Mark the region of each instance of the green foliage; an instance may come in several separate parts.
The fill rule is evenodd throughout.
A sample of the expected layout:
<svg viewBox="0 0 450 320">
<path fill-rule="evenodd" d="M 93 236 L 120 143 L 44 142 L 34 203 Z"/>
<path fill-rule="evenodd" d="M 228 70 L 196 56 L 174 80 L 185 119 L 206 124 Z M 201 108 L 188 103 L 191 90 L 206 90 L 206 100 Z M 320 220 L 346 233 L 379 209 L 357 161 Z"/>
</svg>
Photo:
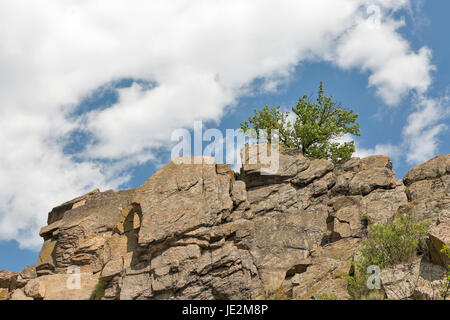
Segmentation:
<svg viewBox="0 0 450 320">
<path fill-rule="evenodd" d="M 271 143 L 272 133 L 273 130 L 278 130 L 280 135 L 280 143 L 284 145 L 289 143 L 288 138 L 289 135 L 288 128 L 286 128 L 287 118 L 288 113 L 284 113 L 280 111 L 280 106 L 278 106 L 271 108 L 269 106 L 265 106 L 262 110 L 254 110 L 254 116 L 247 119 L 249 120 L 240 124 L 242 132 L 249 132 L 250 129 L 253 129 L 255 134 L 252 138 L 260 139 L 261 130 L 266 130 L 268 143 Z"/>
<path fill-rule="evenodd" d="M 280 143 L 284 147 L 302 150 L 303 154 L 308 157 L 329 159 L 335 162 L 349 158 L 355 150 L 354 142 L 339 143 L 334 140 L 346 134 L 359 136 L 359 123 L 354 123 L 359 115 L 353 113 L 353 110 L 346 110 L 336 105 L 336 102 L 332 100 L 332 96 L 325 96 L 322 81 L 319 87 L 318 96 L 316 102 L 311 102 L 307 95 L 304 95 L 292 109 L 295 120 L 289 121 L 289 112 L 284 112 L 280 111 L 280 106 L 272 107 L 266 106 L 261 110 L 254 110 L 255 115 L 244 122 L 240 124 L 242 132 L 248 132 L 254 130 L 257 139 L 260 139 L 260 130 L 267 130 L 267 140 L 271 144 L 271 135 L 273 130 L 278 130 Z"/>
<path fill-rule="evenodd" d="M 369 289 L 367 286 L 367 281 L 370 275 L 370 274 L 365 273 L 365 269 L 364 271 L 354 266 L 355 273 L 351 277 L 350 275 L 346 276 L 347 285 L 347 289 L 350 296 L 355 300 L 384 300 L 384 291 L 381 289 Z"/>
<path fill-rule="evenodd" d="M 444 287 L 441 291 L 440 293 L 442 298 L 445 300 L 450 296 L 450 274 L 449 269 L 450 271 L 450 265 L 448 265 L 447 268 L 447 272 L 444 276 Z M 445 244 L 441 250 L 441 252 L 445 254 L 450 258 L 450 244 L 447 244 L 446 246 Z"/>
<path fill-rule="evenodd" d="M 370 275 L 366 273 L 367 268 L 372 265 L 377 265 L 380 269 L 397 264 L 407 262 L 414 258 L 424 245 L 426 233 L 428 229 L 428 222 L 414 222 L 410 216 L 400 215 L 388 224 L 382 225 L 372 225 L 369 227 L 370 231 L 368 239 L 363 242 L 360 249 L 361 257 L 353 264 L 354 275 L 347 278 L 348 288 L 349 294 L 355 299 L 362 299 L 374 293 L 367 288 L 367 280 Z"/>
<path fill-rule="evenodd" d="M 330 294 L 322 293 L 323 294 L 319 294 L 316 298 L 316 300 L 343 300 L 335 294 L 334 293 Z"/>
<path fill-rule="evenodd" d="M 99 277 L 98 283 L 97 284 L 90 297 L 90 300 L 101 300 L 105 294 L 104 281 L 102 277 Z"/>
<path fill-rule="evenodd" d="M 365 268 L 371 265 L 376 265 L 382 268 L 392 265 L 409 261 L 416 256 L 417 250 L 423 246 L 428 226 L 428 222 L 414 222 L 410 216 L 400 215 L 391 222 L 385 225 L 371 225 L 369 238 L 364 241 L 360 250 L 362 257 L 359 261 L 360 267 Z"/>
</svg>

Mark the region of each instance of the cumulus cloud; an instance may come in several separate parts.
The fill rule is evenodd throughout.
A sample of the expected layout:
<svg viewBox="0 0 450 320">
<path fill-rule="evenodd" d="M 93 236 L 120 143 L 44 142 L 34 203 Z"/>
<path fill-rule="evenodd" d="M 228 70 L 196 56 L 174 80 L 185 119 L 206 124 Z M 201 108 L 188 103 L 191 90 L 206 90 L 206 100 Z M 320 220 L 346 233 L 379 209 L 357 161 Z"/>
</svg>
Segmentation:
<svg viewBox="0 0 450 320">
<path fill-rule="evenodd" d="M 303 61 L 327 61 L 343 68 L 357 68 L 369 74 L 368 85 L 376 87 L 379 95 L 387 103 L 395 106 L 410 90 L 424 94 L 430 83 L 430 51 L 426 46 L 415 52 L 397 31 L 401 24 L 391 13 L 408 7 L 409 0 L 356 0 L 284 1 L 200 0 L 146 1 L 25 1 L 5 0 L 0 2 L 0 137 L 3 152 L 0 161 L 0 239 L 16 239 L 24 247 L 38 247 L 37 230 L 44 224 L 48 210 L 56 204 L 96 187 L 116 188 L 127 179 L 126 168 L 153 158 L 152 149 L 168 146 L 170 134 L 175 128 L 192 125 L 194 120 L 219 121 L 223 114 L 251 89 L 255 79 L 263 79 L 263 90 L 275 91 L 278 84 L 289 77 L 297 64 Z M 77 105 L 98 87 L 124 78 L 144 80 L 118 90 L 118 101 L 110 107 L 78 114 Z M 82 132 L 91 137 L 75 159 L 63 151 L 73 132 Z M 149 81 L 156 86 L 146 86 Z"/>
<path fill-rule="evenodd" d="M 370 73 L 368 86 L 376 87 L 378 95 L 388 104 L 393 106 L 398 104 L 405 95 L 413 90 L 420 94 L 425 93 L 432 81 L 430 73 L 435 67 L 430 63 L 431 57 L 431 52 L 429 48 L 423 47 L 416 53 L 411 50 L 408 42 L 397 33 L 397 29 L 405 24 L 401 21 L 397 21 L 391 18 L 382 16 L 381 9 L 376 9 L 366 20 L 362 16 L 357 18 L 357 23 L 345 33 L 339 41 L 337 49 L 336 63 L 343 68 L 357 67 Z"/>
<path fill-rule="evenodd" d="M 406 159 L 408 163 L 417 164 L 426 161 L 436 154 L 438 147 L 439 140 L 442 134 L 448 130 L 448 126 L 444 122 L 446 118 L 450 116 L 450 96 L 447 95 L 441 98 L 432 99 L 432 98 L 421 97 L 417 98 L 416 106 L 416 110 L 408 116 L 407 124 L 403 129 L 403 137 L 407 156 Z"/>
<path fill-rule="evenodd" d="M 414 111 L 408 116 L 406 125 L 403 127 L 401 141 L 397 145 L 389 144 L 378 144 L 371 148 L 363 148 L 358 141 L 355 141 L 356 151 L 352 156 L 359 157 L 364 157 L 372 155 L 389 155 L 394 161 L 404 160 L 411 165 L 416 165 L 425 162 L 437 154 L 439 144 L 443 136 L 448 130 L 447 120 L 450 115 L 450 97 L 448 94 L 440 98 L 431 98 L 419 95 L 413 99 L 413 105 Z M 346 136 L 341 141 L 351 141 L 352 137 Z"/>
</svg>

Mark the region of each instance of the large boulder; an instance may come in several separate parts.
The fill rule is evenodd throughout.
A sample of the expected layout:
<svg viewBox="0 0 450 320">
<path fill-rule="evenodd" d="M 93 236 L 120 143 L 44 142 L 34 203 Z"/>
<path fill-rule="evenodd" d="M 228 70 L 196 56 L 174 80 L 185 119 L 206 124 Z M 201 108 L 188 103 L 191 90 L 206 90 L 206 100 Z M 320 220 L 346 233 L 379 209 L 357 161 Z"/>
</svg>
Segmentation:
<svg viewBox="0 0 450 320">
<path fill-rule="evenodd" d="M 10 298 L 10 300 L 32 300 L 34 299 L 25 295 L 22 289 L 15 289 Z"/>
<path fill-rule="evenodd" d="M 18 274 L 15 272 L 14 272 L 7 270 L 1 270 L 0 273 L 0 288 L 9 289 L 14 289 L 16 285 L 16 282 Z"/>
<path fill-rule="evenodd" d="M 17 281 L 18 273 L 7 270 L 1 270 L 0 273 L 0 300 L 6 300 L 10 299 L 10 296 L 13 291 L 17 288 Z"/>
<path fill-rule="evenodd" d="M 404 205 L 399 208 L 399 212 L 409 215 L 416 221 L 428 221 L 431 227 L 438 223 L 438 218 L 444 211 L 450 211 L 450 155 L 442 155 L 434 158 L 409 170 L 403 180 L 406 187 L 406 193 L 410 202 Z M 445 218 L 441 215 L 441 220 Z M 444 224 L 439 228 L 444 228 Z"/>
<path fill-rule="evenodd" d="M 450 155 L 440 155 L 424 163 L 409 170 L 403 180 L 407 188 L 407 194 L 410 201 L 424 198 L 449 197 L 450 195 Z"/>
<path fill-rule="evenodd" d="M 110 190 L 103 192 L 95 191 L 57 207 L 50 212 L 49 217 L 51 224 L 41 229 L 40 234 L 44 239 L 44 244 L 41 250 L 36 267 L 38 275 L 43 275 L 61 272 L 65 273 L 70 266 L 80 266 L 83 272 L 99 272 L 108 258 L 109 250 L 107 240 L 115 233 L 121 233 L 118 229 L 128 215 L 134 216 L 134 211 L 130 213 L 130 206 L 134 190 L 121 191 L 117 192 Z"/>
<path fill-rule="evenodd" d="M 219 224 L 229 216 L 233 208 L 233 202 L 230 196 L 231 182 L 231 176 L 226 172 L 221 174 L 217 173 L 214 159 L 205 157 L 198 160 L 193 157 L 191 162 L 185 163 L 181 158 L 171 162 L 156 173 L 136 191 L 132 202 L 139 203 L 142 214 L 142 220 L 139 235 L 139 246 L 144 247 L 173 237 L 177 237 L 187 232 L 203 226 L 213 226 Z"/>
<path fill-rule="evenodd" d="M 38 279 L 34 279 L 28 282 L 24 289 L 25 294 L 29 297 L 31 297 L 36 300 L 39 300 L 44 299 L 46 292 L 46 285 L 45 287 L 43 280 L 42 282 L 42 278 Z"/>
<path fill-rule="evenodd" d="M 18 276 L 20 276 L 21 279 L 33 279 L 37 277 L 36 268 L 35 266 L 29 265 L 28 265 L 20 272 Z"/>
<path fill-rule="evenodd" d="M 416 182 L 424 180 L 430 180 L 438 178 L 450 173 L 450 154 L 437 156 L 430 160 L 409 170 L 404 178 L 404 183 L 408 186 Z"/>
</svg>

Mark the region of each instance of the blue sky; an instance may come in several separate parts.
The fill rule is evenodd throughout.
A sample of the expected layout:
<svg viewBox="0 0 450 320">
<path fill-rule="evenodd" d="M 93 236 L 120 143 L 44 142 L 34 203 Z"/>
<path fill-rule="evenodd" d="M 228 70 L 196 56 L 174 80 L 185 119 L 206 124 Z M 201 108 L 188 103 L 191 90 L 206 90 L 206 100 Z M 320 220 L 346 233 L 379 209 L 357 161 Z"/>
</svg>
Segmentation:
<svg viewBox="0 0 450 320">
<path fill-rule="evenodd" d="M 236 128 L 258 107 L 279 105 L 289 109 L 304 94 L 315 94 L 320 80 L 324 81 L 326 91 L 345 107 L 351 108 L 360 115 L 361 135 L 356 141 L 358 156 L 383 153 L 391 156 L 397 176 L 401 179 L 408 169 L 438 154 L 450 153 L 449 125 L 450 67 L 449 21 L 450 2 L 446 0 L 411 1 L 403 0 L 344 0 L 338 6 L 337 1 L 323 0 L 314 5 L 310 1 L 272 2 L 268 0 L 255 7 L 234 1 L 218 2 L 213 6 L 201 0 L 185 7 L 182 0 L 156 7 L 114 1 L 101 11 L 98 5 L 48 1 L 46 6 L 36 7 L 36 14 L 29 16 L 21 9 L 28 4 L 14 1 L 0 8 L 0 21 L 13 26 L 9 32 L 0 32 L 0 96 L 4 102 L 0 110 L 0 140 L 4 149 L 0 165 L 0 269 L 19 271 L 26 265 L 36 263 L 41 241 L 37 235 L 52 207 L 97 187 L 122 189 L 138 187 L 160 167 L 170 160 L 170 134 L 177 128 L 192 129 L 193 121 L 202 120 L 205 126 L 223 131 Z M 140 13 L 158 11 L 153 20 Z M 12 22 L 1 14 L 17 17 Z M 370 22 L 380 23 L 372 28 Z"/>
</svg>

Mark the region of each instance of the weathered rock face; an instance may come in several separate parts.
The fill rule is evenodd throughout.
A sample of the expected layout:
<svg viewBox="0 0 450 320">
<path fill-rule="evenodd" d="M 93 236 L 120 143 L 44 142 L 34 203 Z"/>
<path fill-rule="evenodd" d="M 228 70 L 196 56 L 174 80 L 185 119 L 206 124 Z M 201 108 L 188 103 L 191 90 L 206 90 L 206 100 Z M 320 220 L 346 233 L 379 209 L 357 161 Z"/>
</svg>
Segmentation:
<svg viewBox="0 0 450 320">
<path fill-rule="evenodd" d="M 401 207 L 399 211 L 410 215 L 417 220 L 425 220 L 430 222 L 430 228 L 427 242 L 432 261 L 445 267 L 450 263 L 448 257 L 444 254 L 440 252 L 444 244 L 450 244 L 450 155 L 440 155 L 408 171 L 404 179 L 404 183 L 407 189 L 406 193 L 410 202 L 406 205 Z"/>
<path fill-rule="evenodd" d="M 230 215 L 233 208 L 233 203 L 230 193 L 233 174 L 230 168 L 218 174 L 213 159 L 202 158 L 202 164 L 187 164 L 171 162 L 155 174 L 142 186 L 135 191 L 134 202 L 139 204 L 142 212 L 142 220 L 139 233 L 139 246 L 146 247 L 162 242 L 170 238 L 175 238 L 199 227 L 210 227 L 222 223 Z M 195 162 L 196 158 L 191 160 Z"/>
<path fill-rule="evenodd" d="M 446 267 L 450 264 L 450 260 L 448 256 L 441 251 L 444 245 L 450 245 L 450 210 L 443 210 L 440 214 L 435 225 L 429 230 L 428 237 L 428 245 L 432 261 L 445 267 Z"/>
<path fill-rule="evenodd" d="M 259 163 L 266 145 L 245 147 L 241 154 L 243 165 L 239 177 L 225 164 L 215 164 L 213 159 L 205 157 L 179 158 L 162 168 L 138 189 L 117 192 L 96 190 L 56 207 L 49 213 L 48 224 L 40 232 L 44 242 L 36 267 L 28 267 L 18 274 L 0 274 L 0 297 L 18 299 L 88 299 L 101 277 L 105 287 L 104 299 L 265 299 L 282 290 L 284 297 L 296 299 L 314 299 L 323 294 L 335 294 L 343 298 L 348 297 L 345 278 L 350 272 L 352 259 L 370 224 L 387 223 L 399 211 L 407 212 L 421 220 L 430 218 L 436 227 L 429 232 L 435 252 L 448 238 L 448 218 L 438 206 L 448 202 L 448 156 L 410 170 L 404 181 L 397 180 L 388 156 L 374 156 L 361 159 L 353 158 L 338 166 L 326 160 L 309 159 L 294 151 L 281 151 L 276 172 L 268 172 L 268 166 Z M 79 272 L 79 289 L 69 288 L 69 282 Z M 434 178 L 439 180 L 434 188 L 424 182 L 433 184 Z"/>
<path fill-rule="evenodd" d="M 100 192 L 96 190 L 69 202 L 70 205 L 64 204 L 52 210 L 49 215 L 49 225 L 41 229 L 40 234 L 45 240 L 36 267 L 38 275 L 43 275 L 52 273 L 65 272 L 67 268 L 72 265 L 80 266 L 83 272 L 98 272 L 102 270 L 104 263 L 108 258 L 110 244 L 106 242 L 116 233 L 121 233 L 116 228 L 123 224 L 123 216 L 128 214 L 134 192 L 133 190 L 115 192 L 111 191 Z"/>
<path fill-rule="evenodd" d="M 443 155 L 434 158 L 408 171 L 403 180 L 406 187 L 406 193 L 410 202 L 398 208 L 400 213 L 411 215 L 416 221 L 428 221 L 430 225 L 427 242 L 431 261 L 422 258 L 410 263 L 401 264 L 382 270 L 381 279 L 388 299 L 421 299 L 428 300 L 441 298 L 439 293 L 444 284 L 443 277 L 449 263 L 448 257 L 440 251 L 444 244 L 450 244 L 450 155 Z"/>
<path fill-rule="evenodd" d="M 440 291 L 443 287 L 444 283 L 443 276 L 446 271 L 446 268 L 429 262 L 425 259 L 422 258 L 410 263 L 401 264 L 382 270 L 381 275 L 381 281 L 388 299 L 399 300 L 417 299 L 418 300 L 437 300 L 442 299 L 440 295 Z"/>
<path fill-rule="evenodd" d="M 14 272 L 6 270 L 1 270 L 0 273 L 0 300 L 5 300 L 9 298 L 10 292 L 14 290 L 16 286 L 16 284 L 17 274 Z"/>
<path fill-rule="evenodd" d="M 450 155 L 440 155 L 420 165 L 409 170 L 403 179 L 406 187 L 406 193 L 410 202 L 402 211 L 409 213 L 419 220 L 428 220 L 432 222 L 436 221 L 437 217 L 442 210 L 450 210 Z"/>
<path fill-rule="evenodd" d="M 356 238 L 345 238 L 319 248 L 311 253 L 310 257 L 304 261 L 304 271 L 300 273 L 295 274 L 291 280 L 292 288 L 292 294 L 294 299 L 316 299 L 321 295 L 326 294 L 331 295 L 335 295 L 343 299 L 349 298 L 347 287 L 346 276 L 348 275 L 351 268 L 352 257 L 359 245 L 360 239 Z"/>
</svg>

